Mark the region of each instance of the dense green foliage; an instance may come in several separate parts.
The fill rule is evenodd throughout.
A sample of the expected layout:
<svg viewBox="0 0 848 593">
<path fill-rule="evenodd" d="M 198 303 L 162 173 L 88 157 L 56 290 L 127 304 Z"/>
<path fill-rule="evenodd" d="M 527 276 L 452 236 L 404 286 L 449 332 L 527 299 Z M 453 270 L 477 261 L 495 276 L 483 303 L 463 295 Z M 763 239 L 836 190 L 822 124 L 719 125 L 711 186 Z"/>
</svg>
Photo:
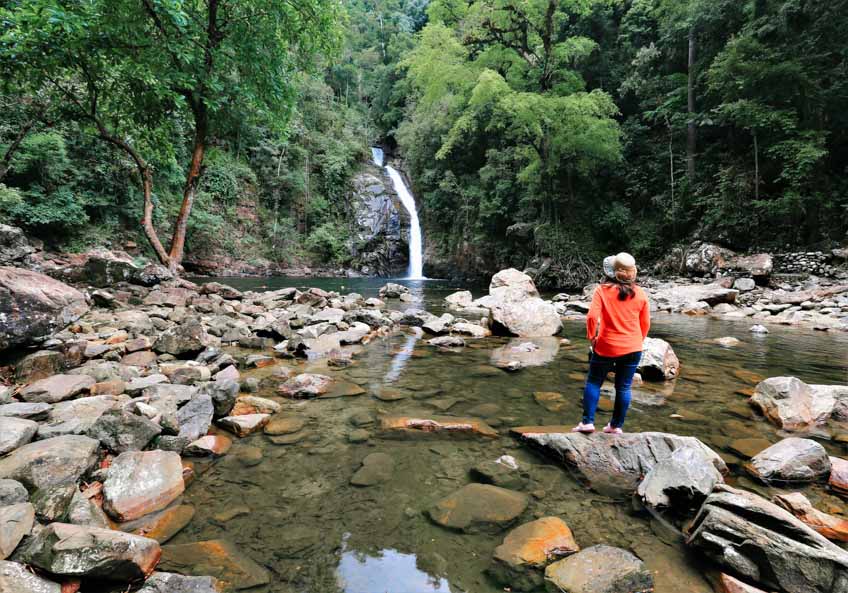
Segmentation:
<svg viewBox="0 0 848 593">
<path fill-rule="evenodd" d="M 430 253 L 474 272 L 508 264 L 524 267 L 533 258 L 561 284 L 607 250 L 627 249 L 655 259 L 676 243 L 702 238 L 739 248 L 828 245 L 843 240 L 848 223 L 848 50 L 843 33 L 848 27 L 848 0 L 345 0 L 314 0 L 293 4 L 258 0 L 221 3 L 223 37 L 209 37 L 209 2 L 15 0 L 0 3 L 0 67 L 4 73 L 0 138 L 0 215 L 61 247 L 80 248 L 109 239 L 145 241 L 138 223 L 144 209 L 143 170 L 121 142 L 137 153 L 152 174 L 153 225 L 164 235 L 173 231 L 189 190 L 195 190 L 186 246 L 200 255 L 219 253 L 250 259 L 347 263 L 350 251 L 349 181 L 375 141 L 404 161 L 419 199 Z M 199 129 L 207 135 L 199 179 L 190 181 Z"/>
<path fill-rule="evenodd" d="M 470 266 L 523 265 L 531 256 L 542 256 L 563 274 L 580 268 L 580 255 L 596 256 L 605 250 L 630 249 L 643 256 L 658 257 L 673 243 L 699 237 L 741 248 L 821 244 L 842 240 L 848 227 L 848 120 L 848 50 L 842 33 L 848 26 L 848 2 L 781 0 L 433 0 L 427 9 L 428 21 L 411 45 L 406 32 L 396 36 L 397 55 L 386 56 L 396 64 L 364 94 L 386 115 L 376 120 L 389 144 L 397 142 L 423 202 L 428 237 L 447 255 Z M 692 109 L 686 105 L 691 72 Z M 689 126 L 693 145 L 686 147 Z"/>
</svg>

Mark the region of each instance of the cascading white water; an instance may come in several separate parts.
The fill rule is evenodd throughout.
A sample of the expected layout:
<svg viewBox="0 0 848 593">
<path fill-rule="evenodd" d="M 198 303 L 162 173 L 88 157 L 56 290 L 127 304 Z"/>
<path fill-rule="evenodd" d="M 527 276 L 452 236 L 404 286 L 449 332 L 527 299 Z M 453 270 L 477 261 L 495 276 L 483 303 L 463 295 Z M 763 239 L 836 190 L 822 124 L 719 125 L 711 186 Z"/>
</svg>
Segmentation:
<svg viewBox="0 0 848 593">
<path fill-rule="evenodd" d="M 403 180 L 401 174 L 391 166 L 385 166 L 385 168 L 391 179 L 395 190 L 403 205 L 409 214 L 410 220 L 409 262 L 408 279 L 425 279 L 423 272 L 423 239 L 415 201 Z M 382 149 L 372 146 L 372 154 L 375 165 L 384 167 L 384 154 Z"/>
</svg>

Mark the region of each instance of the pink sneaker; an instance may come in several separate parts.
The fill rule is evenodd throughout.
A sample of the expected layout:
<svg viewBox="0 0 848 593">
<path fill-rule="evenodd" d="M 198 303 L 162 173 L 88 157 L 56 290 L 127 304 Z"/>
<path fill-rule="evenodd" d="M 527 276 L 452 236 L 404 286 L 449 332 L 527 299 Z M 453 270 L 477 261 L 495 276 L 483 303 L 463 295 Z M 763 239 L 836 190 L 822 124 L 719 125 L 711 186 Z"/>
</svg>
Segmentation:
<svg viewBox="0 0 848 593">
<path fill-rule="evenodd" d="M 603 430 L 604 433 L 609 434 L 623 434 L 623 430 L 620 428 L 614 428 L 609 424 L 607 424 Z"/>
<path fill-rule="evenodd" d="M 594 433 L 596 429 L 595 430 L 594 424 L 583 424 L 582 422 L 572 429 L 572 433 L 573 432 L 588 434 Z"/>
</svg>

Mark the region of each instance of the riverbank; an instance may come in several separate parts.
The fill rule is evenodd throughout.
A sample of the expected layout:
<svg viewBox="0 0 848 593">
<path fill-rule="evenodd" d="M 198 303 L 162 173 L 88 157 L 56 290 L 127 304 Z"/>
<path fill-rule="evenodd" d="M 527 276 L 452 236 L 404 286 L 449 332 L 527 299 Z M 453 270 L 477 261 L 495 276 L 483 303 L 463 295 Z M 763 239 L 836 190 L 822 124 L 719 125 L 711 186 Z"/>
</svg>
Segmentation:
<svg viewBox="0 0 848 593">
<path fill-rule="evenodd" d="M 75 318 L 67 328 L 54 327 L 38 350 L 17 361 L 0 405 L 6 456 L 0 460 L 0 478 L 18 482 L 26 493 L 16 512 L 30 513 L 45 527 L 20 528 L 10 564 L 36 566 L 40 574 L 73 590 L 81 578 L 87 588 L 104 576 L 89 564 L 75 574 L 63 573 L 51 547 L 54 536 L 96 537 L 98 554 L 125 567 L 112 578 L 134 583 L 160 560 L 157 570 L 213 575 L 236 587 L 256 586 L 258 591 L 277 591 L 266 584 L 280 578 L 294 586 L 331 591 L 337 586 L 335 563 L 350 583 L 372 578 L 366 587 L 340 589 L 358 593 L 381 585 L 393 563 L 371 571 L 356 558 L 390 546 L 421 561 L 421 569 L 404 565 L 405 584 L 425 574 L 473 591 L 493 591 L 491 578 L 507 587 L 545 581 L 539 566 L 516 565 L 505 551 L 494 551 L 509 527 L 523 524 L 502 543 L 513 547 L 535 519 L 565 519 L 574 539 L 561 561 L 578 566 L 596 553 L 613 554 L 660 590 L 708 591 L 717 566 L 690 564 L 688 547 L 641 516 L 626 514 L 614 500 L 637 479 L 626 472 L 609 502 L 590 502 L 611 495 L 592 468 L 575 458 L 578 481 L 531 453 L 538 447 L 555 462 L 561 457 L 541 435 L 575 438 L 552 426 L 577 417 L 576 401 L 561 388 L 581 382 L 586 361 L 580 324 L 567 327 L 574 344 L 555 336 L 513 339 L 492 336 L 509 324 L 513 332 L 556 333 L 560 327 L 537 322 L 569 301 L 539 300 L 528 277 L 510 270 L 476 304 L 471 294 L 440 292 L 445 313 L 434 315 L 421 310 L 422 296 L 402 286 L 387 284 L 376 297 L 294 287 L 251 293 L 213 282 L 201 285 L 173 279 L 151 288 L 122 281 L 89 295 L 40 281 L 45 306 L 61 304 L 56 320 Z M 695 318 L 692 339 L 674 339 L 676 354 L 657 354 L 656 374 L 674 380 L 653 382 L 646 367 L 629 425 L 630 448 L 659 451 L 645 429 L 665 431 L 661 443 L 692 435 L 720 454 L 719 475 L 733 470 L 731 483 L 770 498 L 773 493 L 745 477 L 744 462 L 783 436 L 746 404 L 727 401 L 734 391 L 750 394 L 767 371 L 787 372 L 788 368 L 735 365 L 757 341 L 728 348 L 711 340 L 728 334 L 705 333 Z M 834 459 L 844 452 L 835 395 L 827 419 L 817 415 L 814 432 Z M 820 486 L 831 474 L 819 470 L 805 492 L 821 509 L 838 508 L 837 492 Z M 822 374 L 821 363 L 845 351 L 834 344 L 831 355 L 817 355 L 814 367 L 792 366 L 812 385 L 837 380 L 842 371 Z M 481 305 L 505 309 L 516 295 L 517 309 L 489 317 L 470 314 Z M 767 513 L 792 529 L 809 529 L 802 524 L 767 505 Z M 817 341 L 799 332 L 795 346 L 815 351 Z M 129 558 L 121 555 L 121 547 L 131 540 L 144 552 Z M 601 435 L 586 442 L 599 452 L 611 444 Z M 85 550 L 68 546 L 63 556 L 84 559 Z M 660 458 L 640 456 L 640 475 Z M 181 578 L 159 575 L 142 590 L 159 592 L 157 580 Z M 806 559 L 818 553 L 795 545 L 791 551 Z M 549 581 L 578 570 L 559 565 Z M 480 513 L 481 504 L 498 510 L 498 519 Z M 472 483 L 489 486 L 479 493 L 466 484 L 472 466 Z M 720 498 L 728 493 L 704 486 L 702 493 Z M 745 504 L 762 505 L 768 502 L 748 493 Z M 670 338 L 661 315 L 654 330 Z M 661 498 L 650 496 L 642 503 L 661 507 Z M 319 567 L 307 574 L 296 568 L 306 563 Z M 463 519 L 443 511 L 459 505 Z M 208 579 L 191 590 L 212 591 Z M 100 585 L 98 590 L 126 589 L 126 585 Z M 605 528 L 613 518 L 623 531 Z M 550 535 L 567 535 L 559 523 Z M 718 409 L 724 421 L 709 422 Z M 610 456 L 609 465 L 627 466 Z"/>
</svg>

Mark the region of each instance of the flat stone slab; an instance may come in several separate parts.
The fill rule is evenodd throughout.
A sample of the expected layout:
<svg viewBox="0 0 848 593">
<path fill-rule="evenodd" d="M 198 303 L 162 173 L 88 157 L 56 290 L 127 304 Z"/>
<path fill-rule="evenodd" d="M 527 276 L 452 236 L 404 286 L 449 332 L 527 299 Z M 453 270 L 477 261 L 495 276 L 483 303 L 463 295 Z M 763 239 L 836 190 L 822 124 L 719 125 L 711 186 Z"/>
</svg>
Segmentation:
<svg viewBox="0 0 848 593">
<path fill-rule="evenodd" d="M 270 583 L 271 576 L 267 570 L 245 555 L 233 544 L 225 540 L 209 540 L 189 544 L 171 545 L 165 546 L 159 568 L 165 571 L 188 575 L 212 576 L 222 581 L 228 586 L 237 590 L 247 589 Z"/>
<path fill-rule="evenodd" d="M 98 441 L 84 436 L 67 435 L 30 443 L 19 448 L 0 461 L 0 478 L 7 478 L 19 481 L 30 490 L 45 489 L 67 482 L 75 482 L 96 463 L 99 449 Z"/>
<path fill-rule="evenodd" d="M 53 407 L 49 404 L 45 403 L 33 403 L 16 402 L 12 403 L 0 405 L 0 417 L 11 417 L 38 420 L 45 418 Z"/>
<path fill-rule="evenodd" d="M 499 436 L 498 432 L 484 421 L 477 418 L 464 418 L 444 416 L 417 417 L 413 416 L 380 416 L 379 421 L 379 430 L 382 436 L 395 438 L 426 437 L 444 438 L 451 437 L 465 438 L 479 436 L 494 438 Z"/>
<path fill-rule="evenodd" d="M 244 437 L 263 429 L 267 425 L 271 418 L 271 414 L 247 414 L 249 415 L 229 416 L 219 419 L 218 423 L 223 427 L 240 437 Z"/>
<path fill-rule="evenodd" d="M 269 423 L 265 426 L 264 431 L 265 434 L 272 436 L 291 434 L 298 432 L 305 426 L 305 422 L 302 418 L 292 417 L 283 417 L 281 418 L 272 418 Z"/>
<path fill-rule="evenodd" d="M 91 376 L 83 375 L 59 374 L 37 381 L 22 389 L 19 393 L 20 398 L 29 403 L 56 403 L 73 397 L 89 389 L 96 382 Z"/>
<path fill-rule="evenodd" d="M 427 510 L 431 519 L 439 525 L 468 533 L 496 533 L 510 526 L 525 510 L 529 502 L 528 495 L 490 485 L 478 484 L 469 484 L 439 501 Z"/>
<path fill-rule="evenodd" d="M 185 486 L 182 473 L 182 465 L 180 455 L 174 452 L 154 450 L 141 452 L 126 452 L 117 456 L 109 469 L 108 476 L 103 485 L 104 509 L 110 516 L 120 521 L 129 521 L 166 507 L 184 492 Z"/>
<path fill-rule="evenodd" d="M 0 560 L 0 590 L 4 593 L 62 593 L 62 587 L 58 584 L 36 575 L 24 565 L 19 563 Z"/>
<path fill-rule="evenodd" d="M 659 461 L 670 457 L 675 450 L 688 446 L 698 452 L 722 474 L 727 474 L 728 470 L 723 460 L 712 450 L 696 438 L 656 432 L 626 433 L 619 435 L 609 435 L 601 433 L 586 435 L 570 432 L 570 427 L 558 426 L 526 426 L 512 429 L 512 433 L 524 442 L 539 448 L 564 464 L 567 468 L 573 468 L 594 490 L 607 495 L 628 495 L 635 492 L 644 475 Z"/>
<path fill-rule="evenodd" d="M 161 551 L 159 544 L 154 540 L 117 531 L 60 523 L 51 523 L 29 539 L 16 555 L 16 559 L 56 575 L 127 583 L 143 578 L 152 572 L 160 557 Z"/>
<path fill-rule="evenodd" d="M 136 520 L 119 524 L 118 528 L 122 531 L 154 539 L 161 544 L 167 542 L 190 523 L 196 512 L 194 507 L 190 505 L 175 505 L 158 512 L 152 513 Z"/>
<path fill-rule="evenodd" d="M 0 417 L 0 456 L 4 455 L 30 442 L 38 429 L 38 423 L 30 420 L 11 417 Z"/>
</svg>

